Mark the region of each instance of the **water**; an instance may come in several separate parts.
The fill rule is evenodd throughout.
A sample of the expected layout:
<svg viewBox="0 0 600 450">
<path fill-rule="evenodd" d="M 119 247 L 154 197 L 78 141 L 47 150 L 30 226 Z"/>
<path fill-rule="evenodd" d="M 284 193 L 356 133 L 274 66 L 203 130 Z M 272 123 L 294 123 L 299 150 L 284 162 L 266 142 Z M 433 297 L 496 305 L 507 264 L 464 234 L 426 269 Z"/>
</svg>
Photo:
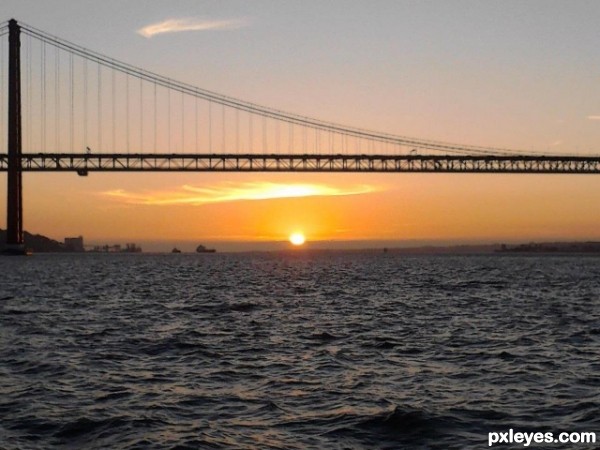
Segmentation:
<svg viewBox="0 0 600 450">
<path fill-rule="evenodd" d="M 328 449 L 487 448 L 488 431 L 600 431 L 600 257 L 431 256 L 405 257 L 389 254 L 301 254 L 207 255 L 48 255 L 1 259 L 0 314 L 0 449 L 237 449 Z"/>
</svg>

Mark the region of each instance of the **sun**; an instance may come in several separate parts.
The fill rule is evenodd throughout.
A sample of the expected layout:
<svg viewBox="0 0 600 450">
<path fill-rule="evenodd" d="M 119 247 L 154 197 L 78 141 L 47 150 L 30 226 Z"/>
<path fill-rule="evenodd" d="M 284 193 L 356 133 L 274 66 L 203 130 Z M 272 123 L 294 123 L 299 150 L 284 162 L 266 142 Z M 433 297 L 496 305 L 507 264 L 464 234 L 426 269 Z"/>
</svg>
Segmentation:
<svg viewBox="0 0 600 450">
<path fill-rule="evenodd" d="M 295 232 L 290 235 L 289 238 L 290 243 L 294 245 L 295 246 L 300 246 L 304 244 L 306 239 L 304 235 L 303 234 L 299 232 Z"/>
</svg>

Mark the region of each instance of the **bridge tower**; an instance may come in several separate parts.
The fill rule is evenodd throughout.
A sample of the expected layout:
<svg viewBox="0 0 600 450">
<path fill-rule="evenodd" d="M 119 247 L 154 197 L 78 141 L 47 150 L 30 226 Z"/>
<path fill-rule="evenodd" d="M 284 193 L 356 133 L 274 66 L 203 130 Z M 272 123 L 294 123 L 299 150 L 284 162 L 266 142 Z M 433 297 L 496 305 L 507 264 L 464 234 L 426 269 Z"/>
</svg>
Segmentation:
<svg viewBox="0 0 600 450">
<path fill-rule="evenodd" d="M 22 143 L 21 102 L 20 37 L 21 29 L 16 20 L 12 19 L 9 22 L 9 27 L 8 102 L 8 174 L 7 197 L 7 234 L 5 252 L 13 254 L 25 254 L 23 231 L 22 188 L 22 163 L 21 159 Z"/>
</svg>

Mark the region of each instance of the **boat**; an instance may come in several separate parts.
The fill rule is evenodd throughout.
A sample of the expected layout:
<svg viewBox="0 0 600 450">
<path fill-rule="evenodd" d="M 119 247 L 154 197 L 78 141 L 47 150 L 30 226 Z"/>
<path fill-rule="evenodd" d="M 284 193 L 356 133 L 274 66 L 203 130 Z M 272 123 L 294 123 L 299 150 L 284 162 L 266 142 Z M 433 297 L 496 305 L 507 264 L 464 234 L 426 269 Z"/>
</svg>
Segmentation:
<svg viewBox="0 0 600 450">
<path fill-rule="evenodd" d="M 211 249 L 207 248 L 203 245 L 198 245 L 197 249 L 196 247 L 196 252 L 199 253 L 215 253 L 216 251 L 216 249 Z"/>
<path fill-rule="evenodd" d="M 175 248 L 172 249 L 171 253 L 181 253 L 181 249 L 180 251 L 179 249 L 175 247 Z"/>
</svg>

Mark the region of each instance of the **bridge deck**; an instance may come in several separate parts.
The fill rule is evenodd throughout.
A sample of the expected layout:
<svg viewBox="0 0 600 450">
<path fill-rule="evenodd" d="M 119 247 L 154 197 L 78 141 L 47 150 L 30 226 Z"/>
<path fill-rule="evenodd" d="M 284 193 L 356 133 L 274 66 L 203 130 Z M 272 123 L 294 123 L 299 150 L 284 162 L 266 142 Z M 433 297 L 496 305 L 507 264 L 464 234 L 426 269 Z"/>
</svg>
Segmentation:
<svg viewBox="0 0 600 450">
<path fill-rule="evenodd" d="M 34 172 L 39 171 L 64 172 L 72 171 L 84 174 L 88 172 L 112 172 L 119 171 L 130 172 L 143 171 L 166 172 L 171 171 L 178 172 L 193 171 L 204 172 L 397 172 L 497 173 L 594 174 L 600 173 L 600 156 L 499 156 L 419 155 L 409 155 L 323 154 L 319 155 L 299 154 L 135 154 L 111 153 L 103 154 L 47 153 L 29 154 L 21 155 L 22 171 Z M 0 154 L 0 171 L 7 171 L 8 163 L 8 154 Z"/>
</svg>

